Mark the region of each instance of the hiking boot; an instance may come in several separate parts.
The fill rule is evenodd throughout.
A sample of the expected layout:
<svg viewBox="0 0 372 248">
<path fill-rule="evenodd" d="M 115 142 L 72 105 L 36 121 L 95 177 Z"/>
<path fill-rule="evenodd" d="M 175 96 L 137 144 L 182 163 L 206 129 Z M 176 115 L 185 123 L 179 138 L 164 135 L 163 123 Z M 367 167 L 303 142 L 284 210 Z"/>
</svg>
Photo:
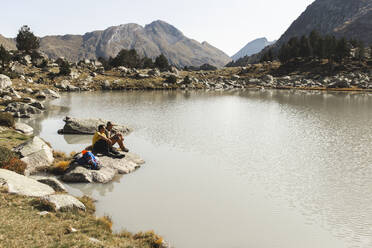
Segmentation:
<svg viewBox="0 0 372 248">
<path fill-rule="evenodd" d="M 130 152 L 128 151 L 130 150 L 125 147 L 124 147 L 120 149 L 124 152 Z"/>
<path fill-rule="evenodd" d="M 116 155 L 119 155 L 120 153 L 116 148 L 112 147 L 109 152 L 110 152 Z"/>
<path fill-rule="evenodd" d="M 125 156 L 124 154 L 120 154 L 119 151 L 116 155 L 116 153 L 109 152 L 108 155 L 109 157 L 119 159 L 126 157 Z"/>
</svg>

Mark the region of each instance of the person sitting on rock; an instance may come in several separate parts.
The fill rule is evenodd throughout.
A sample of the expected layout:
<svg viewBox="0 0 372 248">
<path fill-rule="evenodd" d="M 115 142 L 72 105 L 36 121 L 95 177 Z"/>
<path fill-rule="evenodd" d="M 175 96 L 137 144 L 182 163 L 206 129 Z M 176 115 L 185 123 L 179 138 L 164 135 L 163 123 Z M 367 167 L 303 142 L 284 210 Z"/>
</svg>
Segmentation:
<svg viewBox="0 0 372 248">
<path fill-rule="evenodd" d="M 117 142 L 123 152 L 129 152 L 129 151 L 124 145 L 124 139 L 122 134 L 115 130 L 113 128 L 114 125 L 109 121 L 106 125 L 106 129 L 105 133 L 107 138 L 111 141 L 113 147 Z"/>
<path fill-rule="evenodd" d="M 94 135 L 92 141 L 92 151 L 95 156 L 99 153 L 110 157 L 117 158 L 122 158 L 126 155 L 121 154 L 117 151 L 113 149 L 112 148 L 112 144 L 111 140 L 107 137 L 105 133 L 105 129 L 104 125 L 100 125 L 98 126 L 98 130 Z"/>
</svg>

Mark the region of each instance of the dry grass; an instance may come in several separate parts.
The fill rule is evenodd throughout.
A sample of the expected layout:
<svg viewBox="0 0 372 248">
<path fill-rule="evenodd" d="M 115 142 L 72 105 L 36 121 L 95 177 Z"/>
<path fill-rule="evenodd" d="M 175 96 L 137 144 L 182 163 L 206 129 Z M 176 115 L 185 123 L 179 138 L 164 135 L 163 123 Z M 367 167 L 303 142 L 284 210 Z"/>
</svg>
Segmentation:
<svg viewBox="0 0 372 248">
<path fill-rule="evenodd" d="M 106 215 L 102 217 L 98 217 L 97 220 L 98 225 L 99 225 L 106 230 L 111 231 L 112 231 L 112 227 L 113 223 L 111 217 L 110 217 Z"/>
<path fill-rule="evenodd" d="M 25 170 L 27 166 L 27 164 L 19 159 L 15 157 L 14 157 L 3 163 L 0 163 L 0 168 L 5 169 L 12 171 L 13 171 L 19 174 L 24 175 Z"/>
<path fill-rule="evenodd" d="M 40 216 L 40 210 L 35 199 L 5 193 L 4 189 L 0 189 L 0 247 L 131 247 L 158 248 L 163 239 L 153 232 L 142 233 L 134 235 L 128 232 L 124 232 L 120 234 L 113 234 L 109 228 L 109 218 L 105 217 L 97 219 L 93 214 L 88 211 L 58 212 L 50 212 L 46 215 Z M 99 243 L 95 243 L 89 240 L 90 237 L 99 240 Z M 75 233 L 72 228 L 77 230 Z"/>
<path fill-rule="evenodd" d="M 75 153 L 72 152 L 70 155 L 67 155 L 66 153 L 58 151 L 53 151 L 53 156 L 55 160 L 54 161 L 52 165 L 50 166 L 49 171 L 50 172 L 54 174 L 58 174 L 59 175 L 64 173 L 69 167 Z"/>
</svg>

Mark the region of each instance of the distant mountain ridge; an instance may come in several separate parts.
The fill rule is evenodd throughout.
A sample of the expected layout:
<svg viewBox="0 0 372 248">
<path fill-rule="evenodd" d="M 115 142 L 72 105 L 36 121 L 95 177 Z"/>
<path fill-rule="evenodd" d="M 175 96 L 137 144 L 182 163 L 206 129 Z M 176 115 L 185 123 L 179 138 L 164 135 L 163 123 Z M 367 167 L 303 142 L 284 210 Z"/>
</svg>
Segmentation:
<svg viewBox="0 0 372 248">
<path fill-rule="evenodd" d="M 254 40 L 250 42 L 244 47 L 240 50 L 234 55 L 231 58 L 235 61 L 243 57 L 252 55 L 256 53 L 258 53 L 267 46 L 271 45 L 275 43 L 275 41 L 268 41 L 267 38 L 263 37 L 265 38 L 259 38 Z"/>
<path fill-rule="evenodd" d="M 372 45 L 372 0 L 316 0 L 298 17 L 276 43 L 280 45 L 287 41 L 292 37 L 297 36 L 308 35 L 312 30 L 316 30 L 322 34 L 329 34 L 334 35 L 337 37 L 343 37 L 350 38 L 362 41 L 367 45 Z"/>
<path fill-rule="evenodd" d="M 324 35 L 328 34 L 336 36 L 337 38 L 344 37 L 348 39 L 353 39 L 361 41 L 367 46 L 372 45 L 372 0 L 316 0 L 306 8 L 306 9 L 290 26 L 277 42 L 270 47 L 277 50 L 291 38 L 296 36 L 309 35 L 311 31 L 315 30 Z M 260 52 L 244 59 L 244 63 L 254 63 L 259 61 L 267 48 Z"/>
<path fill-rule="evenodd" d="M 223 66 L 231 60 L 228 55 L 216 48 L 206 42 L 200 43 L 183 35 L 181 31 L 166 22 L 158 20 L 144 26 L 133 23 L 110 27 L 104 30 L 89 32 L 82 35 L 46 36 L 41 38 L 40 50 L 44 52 L 51 58 L 65 57 L 67 60 L 75 62 L 84 59 L 95 59 L 101 56 L 106 58 L 115 57 L 121 49 L 134 49 L 142 56 L 154 58 L 162 53 L 169 59 L 171 63 L 177 66 L 199 66 L 206 63 L 219 67 Z M 0 39 L 0 43 L 8 42 L 13 39 Z M 12 45 L 7 44 L 8 47 Z"/>
</svg>

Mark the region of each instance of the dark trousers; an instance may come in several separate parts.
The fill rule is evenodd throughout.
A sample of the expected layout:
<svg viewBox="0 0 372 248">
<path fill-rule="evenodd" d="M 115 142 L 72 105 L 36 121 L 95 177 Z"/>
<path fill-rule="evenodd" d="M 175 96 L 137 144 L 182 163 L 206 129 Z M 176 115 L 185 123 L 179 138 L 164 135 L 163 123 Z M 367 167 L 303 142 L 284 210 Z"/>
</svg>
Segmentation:
<svg viewBox="0 0 372 248">
<path fill-rule="evenodd" d="M 101 139 L 99 139 L 93 146 L 92 151 L 95 155 L 99 153 L 105 155 L 109 154 L 110 149 L 110 145 L 105 140 Z"/>
</svg>

